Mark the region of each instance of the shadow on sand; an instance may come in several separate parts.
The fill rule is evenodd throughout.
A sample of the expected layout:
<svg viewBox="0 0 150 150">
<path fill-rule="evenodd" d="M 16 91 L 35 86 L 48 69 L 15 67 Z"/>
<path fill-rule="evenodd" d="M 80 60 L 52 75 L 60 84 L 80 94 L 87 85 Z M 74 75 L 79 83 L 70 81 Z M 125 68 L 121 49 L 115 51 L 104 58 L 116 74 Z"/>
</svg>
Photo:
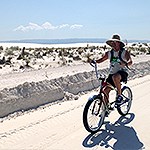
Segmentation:
<svg viewBox="0 0 150 150">
<path fill-rule="evenodd" d="M 97 133 L 88 135 L 84 140 L 82 144 L 83 144 L 84 147 L 92 148 L 90 147 L 103 147 L 108 148 L 114 150 L 136 150 L 143 149 L 143 144 L 139 139 L 133 127 L 127 126 L 134 118 L 136 116 L 132 113 L 129 114 L 125 116 L 121 116 L 114 124 L 112 124 L 109 122 L 105 122 L 104 125 L 105 129 L 103 129 L 98 132 Z M 111 144 L 112 142 L 113 139 L 113 144 Z"/>
</svg>

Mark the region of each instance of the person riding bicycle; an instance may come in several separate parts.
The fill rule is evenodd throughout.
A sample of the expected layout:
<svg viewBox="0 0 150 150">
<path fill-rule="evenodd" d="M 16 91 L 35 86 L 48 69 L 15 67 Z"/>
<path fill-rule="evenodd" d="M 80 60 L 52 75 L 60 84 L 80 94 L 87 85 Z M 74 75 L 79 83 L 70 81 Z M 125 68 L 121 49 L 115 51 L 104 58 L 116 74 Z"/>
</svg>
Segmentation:
<svg viewBox="0 0 150 150">
<path fill-rule="evenodd" d="M 132 61 L 130 53 L 124 48 L 125 46 L 124 42 L 122 42 L 119 35 L 118 34 L 114 34 L 111 39 L 110 39 L 105 42 L 112 48 L 111 50 L 106 52 L 100 59 L 96 60 L 87 60 L 90 62 L 102 63 L 104 61 L 108 59 L 110 60 L 110 65 L 108 78 L 106 79 L 107 83 L 108 83 L 104 90 L 105 94 L 106 92 L 107 97 L 105 97 L 105 100 L 108 104 L 109 97 L 109 93 L 112 89 L 110 85 L 109 84 L 110 84 L 114 87 L 116 87 L 118 95 L 117 94 L 116 103 L 118 105 L 120 105 L 123 98 L 121 95 L 121 83 L 122 81 L 125 82 L 127 81 L 128 73 L 128 66 L 132 65 Z"/>
</svg>

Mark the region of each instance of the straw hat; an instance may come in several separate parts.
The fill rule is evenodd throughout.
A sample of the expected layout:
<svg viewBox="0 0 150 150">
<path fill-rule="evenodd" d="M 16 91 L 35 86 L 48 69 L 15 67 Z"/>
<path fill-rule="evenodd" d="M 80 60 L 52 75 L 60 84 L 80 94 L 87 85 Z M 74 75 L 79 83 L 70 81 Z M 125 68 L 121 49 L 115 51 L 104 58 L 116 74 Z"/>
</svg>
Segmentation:
<svg viewBox="0 0 150 150">
<path fill-rule="evenodd" d="M 115 40 L 116 41 L 120 42 L 120 46 L 123 47 L 125 46 L 124 42 L 122 42 L 119 35 L 115 34 L 111 37 L 113 38 L 106 41 L 106 42 L 109 46 L 113 47 L 114 45 Z"/>
</svg>

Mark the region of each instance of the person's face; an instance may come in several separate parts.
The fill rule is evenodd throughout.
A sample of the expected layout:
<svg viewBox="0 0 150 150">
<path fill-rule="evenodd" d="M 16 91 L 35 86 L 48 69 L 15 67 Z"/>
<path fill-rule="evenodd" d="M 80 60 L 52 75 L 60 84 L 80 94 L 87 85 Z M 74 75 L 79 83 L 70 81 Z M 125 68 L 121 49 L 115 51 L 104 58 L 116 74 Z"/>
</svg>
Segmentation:
<svg viewBox="0 0 150 150">
<path fill-rule="evenodd" d="M 114 50 L 118 51 L 119 49 L 120 51 L 120 42 L 116 41 L 114 41 L 114 47 L 113 45 Z"/>
</svg>

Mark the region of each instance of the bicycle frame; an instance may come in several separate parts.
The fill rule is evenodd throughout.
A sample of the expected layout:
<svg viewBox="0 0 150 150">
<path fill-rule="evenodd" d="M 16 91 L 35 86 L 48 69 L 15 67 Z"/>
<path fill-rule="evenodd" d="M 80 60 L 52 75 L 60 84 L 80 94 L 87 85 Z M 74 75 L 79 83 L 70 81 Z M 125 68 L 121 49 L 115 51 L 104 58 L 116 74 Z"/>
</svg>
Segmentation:
<svg viewBox="0 0 150 150">
<path fill-rule="evenodd" d="M 102 74 L 99 74 L 98 71 L 97 63 L 96 62 L 94 63 L 90 63 L 91 66 L 94 67 L 96 75 L 97 78 L 100 84 L 100 89 L 99 93 L 101 94 L 102 92 L 104 95 L 104 97 L 105 95 L 108 100 L 108 97 L 104 91 L 104 88 L 107 86 L 109 86 L 111 89 L 116 91 L 117 93 L 117 89 L 110 84 L 106 82 L 106 77 L 104 74 L 102 77 Z M 123 97 L 126 98 L 127 98 L 127 97 L 122 94 Z M 112 104 L 116 101 L 114 101 L 109 104 Z"/>
<path fill-rule="evenodd" d="M 99 130 L 103 124 L 105 117 L 109 115 L 112 110 L 114 110 L 114 108 L 116 108 L 119 114 L 125 116 L 129 111 L 131 106 L 132 98 L 132 92 L 130 88 L 126 86 L 123 86 L 122 91 L 122 93 L 124 92 L 124 94 L 122 94 L 124 96 L 124 99 L 123 104 L 120 104 L 122 105 L 116 105 L 116 100 L 110 103 L 107 103 L 107 100 L 109 100 L 104 88 L 107 86 L 110 86 L 111 89 L 117 91 L 114 87 L 110 85 L 106 82 L 106 76 L 103 75 L 98 73 L 97 64 L 95 63 L 90 65 L 95 68 L 95 70 L 96 76 L 100 83 L 100 90 L 98 94 L 93 96 L 89 98 L 85 106 L 83 113 L 83 123 L 86 130 L 92 133 L 99 131 Z M 123 105 L 125 102 L 127 102 L 127 104 Z M 127 91 L 127 95 L 126 97 L 126 93 Z M 113 104 L 115 105 L 112 105 Z"/>
<path fill-rule="evenodd" d="M 105 96 L 106 98 L 109 102 L 109 99 L 107 95 L 104 90 L 105 87 L 108 86 L 113 90 L 115 90 L 117 93 L 117 89 L 110 84 L 106 82 L 106 77 L 104 74 L 102 77 L 102 74 L 99 74 L 98 71 L 97 63 L 96 62 L 94 63 L 90 63 L 91 66 L 94 67 L 96 75 L 97 78 L 100 84 L 100 89 L 99 94 L 101 94 L 99 95 L 104 94 L 104 98 Z M 127 102 L 128 101 L 127 97 L 122 94 L 123 97 L 126 98 L 126 102 L 125 100 L 122 104 Z M 98 95 L 95 95 L 91 98 L 89 98 L 89 100 L 92 99 L 91 100 L 96 97 Z M 116 100 L 114 100 L 114 101 L 110 103 L 110 105 L 114 104 Z M 105 104 L 107 103 L 103 100 Z M 106 107 L 107 109 L 107 104 Z"/>
<path fill-rule="evenodd" d="M 106 82 L 106 76 L 98 73 L 97 65 L 96 61 L 94 64 L 92 63 L 89 64 L 93 67 L 94 67 L 96 75 L 97 78 L 100 84 L 100 89 L 99 93 L 101 94 L 102 92 L 104 95 L 104 97 L 105 95 L 108 100 L 108 97 L 104 91 L 104 89 L 107 85 L 108 86 L 113 90 L 117 91 L 116 88 L 115 88 L 110 84 Z"/>
</svg>

